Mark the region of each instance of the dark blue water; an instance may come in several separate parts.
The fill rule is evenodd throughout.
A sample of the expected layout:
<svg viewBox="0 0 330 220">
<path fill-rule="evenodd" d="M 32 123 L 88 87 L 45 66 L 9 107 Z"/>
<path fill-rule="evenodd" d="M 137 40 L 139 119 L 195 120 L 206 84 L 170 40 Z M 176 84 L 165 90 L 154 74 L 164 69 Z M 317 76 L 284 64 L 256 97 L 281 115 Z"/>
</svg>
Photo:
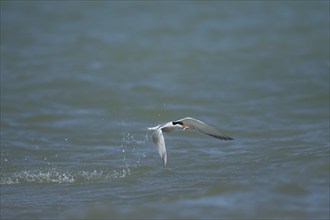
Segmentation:
<svg viewBox="0 0 330 220">
<path fill-rule="evenodd" d="M 141 1 L 137 2 L 79 1 L 62 2 L 52 1 L 1 1 L 1 169 L 0 173 L 1 199 L 1 219 L 33 219 L 188 218 L 259 218 L 328 219 L 329 214 L 329 1 L 310 1 L 158 2 Z M 187 116 L 194 117 L 225 131 L 236 140 L 228 142 L 222 141 L 189 131 L 176 131 L 165 135 L 169 163 L 165 169 L 146 128 Z"/>
</svg>

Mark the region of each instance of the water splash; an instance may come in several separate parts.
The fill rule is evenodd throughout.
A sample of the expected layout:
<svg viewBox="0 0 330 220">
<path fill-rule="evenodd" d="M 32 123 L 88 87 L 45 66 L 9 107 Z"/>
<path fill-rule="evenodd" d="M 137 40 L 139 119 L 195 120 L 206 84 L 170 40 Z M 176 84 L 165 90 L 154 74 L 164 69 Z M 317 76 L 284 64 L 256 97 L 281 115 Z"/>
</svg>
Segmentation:
<svg viewBox="0 0 330 220">
<path fill-rule="evenodd" d="M 135 135 L 129 133 L 125 133 L 124 132 L 122 141 L 123 143 L 121 146 L 121 150 L 123 154 L 123 158 L 122 160 L 123 164 L 127 171 L 128 170 L 129 170 L 128 175 L 130 175 L 130 171 L 129 168 L 133 166 L 135 168 L 141 163 L 146 156 L 146 154 L 143 148 L 138 148 L 141 147 L 145 147 L 146 143 L 148 140 L 148 131 L 146 131 L 145 135 L 140 138 L 136 138 Z M 138 151 L 142 150 L 142 152 Z"/>
<path fill-rule="evenodd" d="M 94 170 L 90 171 L 86 170 L 74 171 L 69 170 L 67 171 L 60 170 L 56 168 L 52 168 L 47 170 L 30 170 L 18 171 L 10 174 L 6 174 L 0 173 L 0 185 L 21 184 L 30 183 L 45 184 L 58 183 L 56 184 L 73 183 L 81 183 L 102 181 L 119 178 L 124 178 L 129 175 L 131 175 L 131 170 L 128 168 L 124 168 L 118 171 L 116 170 L 109 171 L 101 170 Z"/>
<path fill-rule="evenodd" d="M 42 170 L 27 170 L 15 172 L 10 175 L 1 174 L 0 184 L 2 185 L 9 184 L 30 183 L 72 183 L 76 180 L 74 180 L 74 175 L 68 172 L 61 172 L 54 169 L 44 171 Z"/>
<path fill-rule="evenodd" d="M 57 153 L 54 158 L 44 157 L 41 158 L 42 162 L 47 166 L 27 168 L 25 167 L 21 170 L 8 172 L 8 170 L 0 170 L 0 185 L 19 184 L 29 183 L 44 184 L 66 184 L 92 182 L 111 180 L 112 179 L 125 178 L 133 174 L 135 169 L 141 165 L 146 156 L 145 149 L 145 144 L 148 139 L 148 134 L 143 135 L 141 139 L 135 137 L 135 135 L 128 133 L 124 133 L 123 136 L 122 143 L 118 149 L 118 155 L 119 157 L 115 164 L 102 164 L 101 167 L 95 166 L 90 171 L 90 167 L 86 167 L 86 169 L 77 169 L 71 166 L 66 168 L 56 163 L 56 158 L 60 158 Z M 9 163 L 9 159 L 4 158 L 5 163 Z"/>
</svg>

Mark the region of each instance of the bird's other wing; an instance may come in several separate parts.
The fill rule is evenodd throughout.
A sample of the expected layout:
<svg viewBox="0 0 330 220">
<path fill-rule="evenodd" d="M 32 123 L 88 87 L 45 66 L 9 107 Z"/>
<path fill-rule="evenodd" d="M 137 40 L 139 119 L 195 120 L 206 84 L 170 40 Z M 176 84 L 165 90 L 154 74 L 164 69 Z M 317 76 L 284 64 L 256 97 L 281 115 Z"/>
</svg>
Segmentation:
<svg viewBox="0 0 330 220">
<path fill-rule="evenodd" d="M 195 130 L 201 133 L 223 140 L 232 140 L 234 139 L 226 135 L 222 132 L 215 128 L 209 125 L 208 125 L 201 121 L 190 117 L 185 117 L 187 118 L 184 118 L 177 121 L 182 121 L 184 125 L 187 125 L 191 130 Z"/>
<path fill-rule="evenodd" d="M 167 154 L 166 149 L 165 142 L 162 130 L 161 129 L 157 129 L 153 132 L 152 136 L 153 142 L 157 145 L 158 151 L 159 154 L 164 164 L 165 166 L 167 162 Z"/>
</svg>

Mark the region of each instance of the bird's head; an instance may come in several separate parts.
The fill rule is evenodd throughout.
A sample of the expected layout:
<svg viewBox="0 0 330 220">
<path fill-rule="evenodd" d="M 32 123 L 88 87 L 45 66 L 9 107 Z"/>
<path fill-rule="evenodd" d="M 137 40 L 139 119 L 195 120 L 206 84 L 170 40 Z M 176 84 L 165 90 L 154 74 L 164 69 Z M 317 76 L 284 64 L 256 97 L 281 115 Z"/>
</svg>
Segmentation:
<svg viewBox="0 0 330 220">
<path fill-rule="evenodd" d="M 186 125 L 181 121 L 173 121 L 172 124 L 174 127 L 180 128 L 184 129 L 184 130 L 189 128 L 190 127 Z"/>
</svg>

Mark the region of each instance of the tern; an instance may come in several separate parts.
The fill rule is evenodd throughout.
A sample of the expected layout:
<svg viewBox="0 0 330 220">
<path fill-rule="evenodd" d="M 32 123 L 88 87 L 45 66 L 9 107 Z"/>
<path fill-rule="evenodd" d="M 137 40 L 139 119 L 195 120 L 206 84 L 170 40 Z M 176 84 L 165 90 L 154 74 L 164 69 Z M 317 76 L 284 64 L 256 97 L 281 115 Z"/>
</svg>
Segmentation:
<svg viewBox="0 0 330 220">
<path fill-rule="evenodd" d="M 152 139 L 155 144 L 157 145 L 158 151 L 159 154 L 162 160 L 164 165 L 166 166 L 167 160 L 167 155 L 164 137 L 163 134 L 164 132 L 167 133 L 177 128 L 180 128 L 184 130 L 188 129 L 197 131 L 203 134 L 204 134 L 223 140 L 232 140 L 234 139 L 224 134 L 220 131 L 212 126 L 208 125 L 201 121 L 190 117 L 185 117 L 185 118 L 174 121 L 172 121 L 152 127 L 151 127 L 147 129 L 153 131 L 152 135 Z"/>
</svg>

